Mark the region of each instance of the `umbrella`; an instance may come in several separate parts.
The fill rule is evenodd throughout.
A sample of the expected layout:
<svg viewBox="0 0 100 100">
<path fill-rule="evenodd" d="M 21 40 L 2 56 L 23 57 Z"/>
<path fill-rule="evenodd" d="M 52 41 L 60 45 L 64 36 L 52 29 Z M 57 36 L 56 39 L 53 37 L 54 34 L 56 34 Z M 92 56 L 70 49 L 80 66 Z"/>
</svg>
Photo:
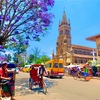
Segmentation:
<svg viewBox="0 0 100 100">
<path fill-rule="evenodd" d="M 16 65 L 12 63 L 9 63 L 7 67 L 8 68 L 16 68 Z"/>
</svg>

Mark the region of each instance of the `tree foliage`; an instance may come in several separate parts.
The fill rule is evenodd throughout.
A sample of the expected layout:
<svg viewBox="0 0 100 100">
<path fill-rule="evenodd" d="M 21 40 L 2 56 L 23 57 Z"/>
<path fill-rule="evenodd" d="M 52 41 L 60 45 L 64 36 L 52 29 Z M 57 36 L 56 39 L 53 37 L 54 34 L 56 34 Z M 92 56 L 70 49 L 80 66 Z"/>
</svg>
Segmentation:
<svg viewBox="0 0 100 100">
<path fill-rule="evenodd" d="M 5 58 L 6 57 L 8 62 L 10 62 L 12 59 L 11 54 L 5 54 Z"/>
<path fill-rule="evenodd" d="M 14 54 L 13 58 L 14 62 L 18 63 L 20 63 L 18 62 L 23 60 L 21 59 L 25 57 L 21 57 L 25 54 L 26 54 L 27 49 L 29 46 L 28 42 L 26 41 L 25 43 L 25 39 L 23 35 L 16 35 L 15 39 L 17 39 L 13 42 L 14 41 L 10 42 L 9 41 L 8 48 L 9 49 L 12 51 L 13 51 L 13 56 Z"/>
<path fill-rule="evenodd" d="M 24 33 L 25 36 L 26 34 L 26 39 L 29 39 L 34 40 L 38 38 L 39 41 L 39 36 L 41 36 L 45 34 L 45 32 L 52 22 L 53 15 L 52 14 L 49 10 L 53 7 L 54 3 L 54 0 L 0 0 L 0 45 L 6 44 L 5 43 L 6 41 L 11 38 L 14 38 L 14 36 L 20 34 Z"/>
<path fill-rule="evenodd" d="M 51 58 L 46 55 L 42 55 L 40 59 L 41 61 L 41 63 L 45 64 L 46 61 L 51 60 L 49 59 Z"/>
<path fill-rule="evenodd" d="M 32 52 L 29 56 L 28 62 L 30 63 L 34 63 L 38 64 L 43 63 L 43 64 L 47 61 L 51 59 L 46 55 L 47 54 L 42 53 L 40 49 L 38 47 L 34 47 L 34 49 L 32 49 Z"/>
<path fill-rule="evenodd" d="M 31 50 L 32 52 L 32 54 L 30 54 L 29 58 L 32 63 L 36 63 L 37 59 L 39 59 L 41 57 L 41 53 L 42 53 L 40 49 L 37 47 L 33 47 L 35 48 Z"/>
</svg>

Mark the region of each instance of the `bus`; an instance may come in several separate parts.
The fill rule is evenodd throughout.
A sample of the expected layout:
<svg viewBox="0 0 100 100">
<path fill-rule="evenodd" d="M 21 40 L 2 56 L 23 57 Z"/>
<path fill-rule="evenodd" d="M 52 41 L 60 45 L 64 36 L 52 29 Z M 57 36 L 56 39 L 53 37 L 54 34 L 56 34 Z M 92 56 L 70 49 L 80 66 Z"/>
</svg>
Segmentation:
<svg viewBox="0 0 100 100">
<path fill-rule="evenodd" d="M 64 75 L 64 71 L 63 60 L 59 59 L 61 60 L 57 59 L 52 59 L 54 60 L 50 60 L 45 63 L 45 67 L 47 72 L 47 77 L 58 77 L 62 78 Z"/>
</svg>

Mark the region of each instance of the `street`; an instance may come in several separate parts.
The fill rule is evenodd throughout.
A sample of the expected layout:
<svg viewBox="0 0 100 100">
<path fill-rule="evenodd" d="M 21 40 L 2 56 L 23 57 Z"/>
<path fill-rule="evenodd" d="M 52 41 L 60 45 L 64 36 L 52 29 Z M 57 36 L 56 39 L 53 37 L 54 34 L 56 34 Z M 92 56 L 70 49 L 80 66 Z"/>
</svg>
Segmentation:
<svg viewBox="0 0 100 100">
<path fill-rule="evenodd" d="M 48 89 L 48 93 L 46 95 L 42 93 L 44 92 L 37 86 L 35 87 L 34 88 L 33 90 L 29 90 L 28 85 L 29 73 L 25 73 L 21 72 L 18 74 L 16 74 L 16 84 L 15 89 L 16 87 L 15 98 L 18 100 L 32 100 L 36 99 L 37 100 L 100 100 L 100 80 L 98 79 L 91 79 L 90 81 L 84 82 L 86 81 L 75 80 L 71 77 L 64 76 L 62 79 L 58 78 L 45 78 L 45 81 Z"/>
</svg>

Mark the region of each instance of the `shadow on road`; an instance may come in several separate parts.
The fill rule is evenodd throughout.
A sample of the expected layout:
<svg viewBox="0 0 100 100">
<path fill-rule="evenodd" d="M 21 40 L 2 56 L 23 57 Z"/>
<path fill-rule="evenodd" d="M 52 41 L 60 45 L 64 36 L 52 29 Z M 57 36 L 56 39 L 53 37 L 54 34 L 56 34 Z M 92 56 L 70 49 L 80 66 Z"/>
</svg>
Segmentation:
<svg viewBox="0 0 100 100">
<path fill-rule="evenodd" d="M 34 89 L 30 90 L 28 84 L 28 79 L 26 78 L 21 78 L 23 79 L 18 79 L 16 80 L 15 89 L 15 95 L 23 96 L 26 95 L 37 93 L 43 93 L 43 89 L 41 89 L 37 86 L 35 87 L 34 85 L 33 88 Z M 57 83 L 57 82 L 53 80 L 44 79 L 45 83 L 46 83 L 47 89 L 48 89 L 58 84 Z"/>
</svg>

